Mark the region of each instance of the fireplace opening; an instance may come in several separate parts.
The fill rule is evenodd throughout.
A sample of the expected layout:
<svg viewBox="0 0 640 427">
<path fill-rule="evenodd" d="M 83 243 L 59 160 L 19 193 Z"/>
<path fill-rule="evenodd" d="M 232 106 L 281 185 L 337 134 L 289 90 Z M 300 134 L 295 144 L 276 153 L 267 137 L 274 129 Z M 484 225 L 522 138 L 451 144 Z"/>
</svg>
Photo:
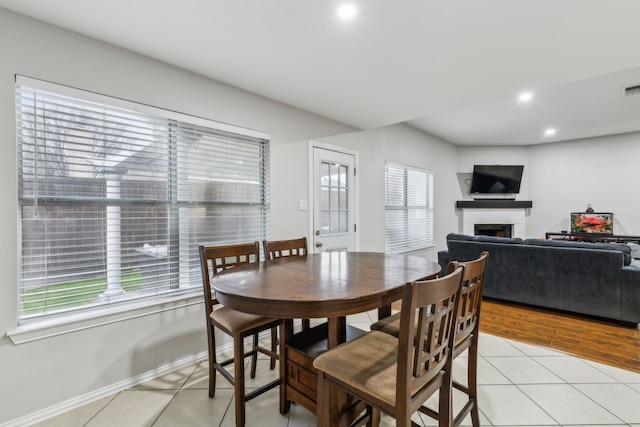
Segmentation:
<svg viewBox="0 0 640 427">
<path fill-rule="evenodd" d="M 511 238 L 512 236 L 513 224 L 474 224 L 474 235 L 480 235 Z"/>
</svg>

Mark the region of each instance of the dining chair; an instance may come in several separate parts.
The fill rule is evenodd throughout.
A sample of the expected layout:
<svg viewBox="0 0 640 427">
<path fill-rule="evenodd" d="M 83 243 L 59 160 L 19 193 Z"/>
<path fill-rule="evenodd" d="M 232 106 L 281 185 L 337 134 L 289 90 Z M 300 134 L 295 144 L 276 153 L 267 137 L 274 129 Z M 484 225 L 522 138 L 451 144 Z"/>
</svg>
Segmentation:
<svg viewBox="0 0 640 427">
<path fill-rule="evenodd" d="M 264 240 L 263 242 L 265 257 L 270 260 L 281 257 L 298 256 L 306 256 L 308 253 L 306 236 L 301 238 L 285 240 L 271 241 Z"/>
<path fill-rule="evenodd" d="M 473 427 L 480 427 L 477 397 L 477 376 L 478 344 L 480 313 L 485 274 L 489 255 L 488 251 L 483 251 L 478 259 L 466 262 L 450 262 L 447 268 L 447 274 L 454 270 L 460 265 L 464 266 L 460 299 L 456 324 L 455 345 L 453 355 L 454 360 L 468 349 L 467 362 L 467 385 L 453 379 L 453 387 L 465 394 L 467 399 L 464 405 L 454 418 L 454 426 L 459 426 L 464 418 L 470 413 Z M 371 330 L 378 330 L 399 337 L 400 319 L 399 312 L 371 325 Z M 437 412 L 423 406 L 420 411 L 437 419 Z"/>
<path fill-rule="evenodd" d="M 271 241 L 265 240 L 263 242 L 265 257 L 267 260 L 271 260 L 279 258 L 304 256 L 308 255 L 307 240 L 306 236 L 304 237 L 295 239 Z M 306 330 L 310 329 L 310 319 L 301 319 L 302 325 L 302 330 Z"/>
<path fill-rule="evenodd" d="M 251 357 L 251 378 L 255 378 L 258 352 L 269 356 L 271 369 L 275 369 L 275 362 L 279 357 L 277 351 L 277 331 L 279 324 L 279 319 L 248 314 L 225 307 L 217 300 L 211 288 L 211 278 L 241 264 L 260 261 L 260 243 L 256 241 L 252 243 L 218 246 L 199 246 L 205 305 L 209 358 L 209 397 L 214 397 L 217 371 L 233 385 L 235 393 L 236 426 L 240 427 L 245 425 L 245 402 L 279 385 L 279 378 L 245 394 L 245 358 Z M 233 357 L 221 361 L 217 361 L 215 334 L 216 328 L 233 338 Z M 259 332 L 271 331 L 271 350 L 259 344 Z M 252 337 L 251 350 L 245 352 L 245 337 Z M 231 364 L 235 365 L 233 375 L 226 367 Z"/>
<path fill-rule="evenodd" d="M 446 276 L 429 280 L 408 283 L 404 285 L 400 315 L 400 332 L 398 337 L 375 330 L 327 351 L 316 358 L 313 365 L 318 371 L 318 426 L 327 427 L 338 425 L 340 414 L 331 408 L 332 396 L 341 391 L 366 405 L 366 409 L 358 416 L 352 425 L 378 426 L 382 412 L 394 416 L 397 426 L 407 427 L 412 425 L 411 417 L 424 403 L 431 396 L 437 392 L 439 397 L 439 426 L 451 426 L 451 381 L 452 357 L 455 322 L 464 267 L 459 265 L 455 270 Z"/>
</svg>

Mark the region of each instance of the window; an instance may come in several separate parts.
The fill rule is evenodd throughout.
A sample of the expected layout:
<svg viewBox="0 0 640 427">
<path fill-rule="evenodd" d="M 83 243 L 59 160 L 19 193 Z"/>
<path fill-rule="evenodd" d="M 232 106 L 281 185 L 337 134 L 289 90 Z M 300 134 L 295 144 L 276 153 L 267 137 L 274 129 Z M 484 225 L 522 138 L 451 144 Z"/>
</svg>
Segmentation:
<svg viewBox="0 0 640 427">
<path fill-rule="evenodd" d="M 20 77 L 16 87 L 20 238 L 19 323 L 148 298 L 198 292 L 202 288 L 197 244 L 227 244 L 268 238 L 269 214 L 268 159 L 269 135 Z"/>
<path fill-rule="evenodd" d="M 433 244 L 433 174 L 428 171 L 387 162 L 385 170 L 385 252 L 398 253 L 426 248 Z"/>
</svg>

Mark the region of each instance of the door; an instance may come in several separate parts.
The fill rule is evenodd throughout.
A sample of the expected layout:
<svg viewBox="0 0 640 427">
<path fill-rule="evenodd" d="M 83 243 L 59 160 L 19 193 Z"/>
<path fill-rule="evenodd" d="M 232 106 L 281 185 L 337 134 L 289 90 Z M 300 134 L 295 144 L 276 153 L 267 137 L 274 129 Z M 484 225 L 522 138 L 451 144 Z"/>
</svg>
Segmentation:
<svg viewBox="0 0 640 427">
<path fill-rule="evenodd" d="M 352 251 L 356 249 L 355 198 L 355 155 L 318 147 L 313 147 L 313 248 L 314 252 L 329 251 Z"/>
</svg>

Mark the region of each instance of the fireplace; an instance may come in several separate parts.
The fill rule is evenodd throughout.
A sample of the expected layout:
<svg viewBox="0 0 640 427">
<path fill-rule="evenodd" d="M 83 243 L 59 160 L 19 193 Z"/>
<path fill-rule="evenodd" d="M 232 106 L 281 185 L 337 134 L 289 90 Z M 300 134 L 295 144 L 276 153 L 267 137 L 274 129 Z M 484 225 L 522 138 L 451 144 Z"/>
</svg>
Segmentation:
<svg viewBox="0 0 640 427">
<path fill-rule="evenodd" d="M 480 235 L 512 238 L 513 224 L 474 224 L 474 235 Z"/>
<path fill-rule="evenodd" d="M 525 219 L 532 205 L 532 201 L 483 200 L 485 201 L 471 200 L 466 200 L 455 203 L 458 210 L 459 232 L 468 235 L 491 235 L 495 236 L 502 235 L 514 238 L 525 238 Z"/>
</svg>

